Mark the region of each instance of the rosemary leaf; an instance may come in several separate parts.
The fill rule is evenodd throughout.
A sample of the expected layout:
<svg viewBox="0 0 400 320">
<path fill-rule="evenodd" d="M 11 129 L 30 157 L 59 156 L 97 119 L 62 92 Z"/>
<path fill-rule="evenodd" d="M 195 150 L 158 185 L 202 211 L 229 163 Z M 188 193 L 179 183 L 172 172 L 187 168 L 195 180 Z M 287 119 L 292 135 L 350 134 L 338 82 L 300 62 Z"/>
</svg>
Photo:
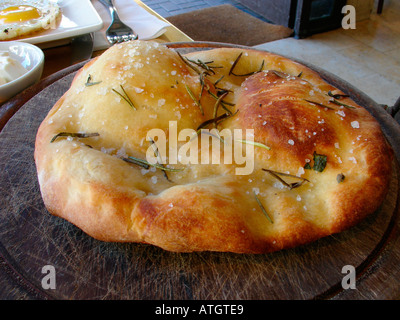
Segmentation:
<svg viewBox="0 0 400 320">
<path fill-rule="evenodd" d="M 228 74 L 230 75 L 233 74 L 233 70 L 240 59 L 243 53 L 242 51 L 235 60 L 230 69 Z"/>
<path fill-rule="evenodd" d="M 273 224 L 273 221 L 265 209 L 258 197 L 256 193 L 253 191 L 256 201 L 260 207 L 260 209 L 261 209 L 263 213 L 269 221 L 269 222 Z"/>
<path fill-rule="evenodd" d="M 234 140 L 245 144 L 248 144 L 263 148 L 267 150 L 271 150 L 269 149 L 271 148 L 261 143 L 248 140 L 244 140 L 236 139 L 238 140 Z"/>
<path fill-rule="evenodd" d="M 240 76 L 250 76 L 257 73 L 262 71 L 264 67 L 265 61 L 263 60 L 261 64 L 261 65 L 257 71 L 250 72 L 245 74 L 237 74 L 233 72 L 234 69 L 241 57 L 243 53 L 244 52 L 241 52 L 234 62 L 232 66 L 229 71 L 229 75 Z"/>
<path fill-rule="evenodd" d="M 226 113 L 221 115 L 216 118 L 213 118 L 205 121 L 198 126 L 196 130 L 198 130 L 197 131 L 206 127 L 209 125 L 225 118 L 229 115 L 227 114 Z"/>
<path fill-rule="evenodd" d="M 310 181 L 305 178 L 300 177 L 293 175 L 284 173 L 262 168 L 263 171 L 267 172 L 279 181 L 284 185 L 290 189 L 290 190 L 301 186 L 304 182 L 308 182 Z M 296 179 L 300 180 L 300 181 L 292 183 L 289 183 L 282 179 L 280 176 L 290 177 Z"/>
<path fill-rule="evenodd" d="M 335 99 L 340 99 L 345 97 L 349 97 L 349 95 L 343 94 L 333 94 L 330 90 L 328 93 L 329 96 L 334 98 Z"/>
<path fill-rule="evenodd" d="M 186 89 L 189 95 L 195 103 L 199 108 L 202 114 L 203 115 L 204 115 L 204 111 L 200 102 L 200 101 L 197 100 L 188 85 L 186 85 Z"/>
<path fill-rule="evenodd" d="M 318 154 L 314 151 L 313 156 L 314 163 L 313 168 L 313 170 L 320 172 L 322 172 L 325 168 L 327 164 L 327 157 L 326 155 Z"/>
<path fill-rule="evenodd" d="M 221 104 L 224 104 L 230 106 L 234 106 L 234 104 L 232 103 L 221 100 Z M 214 94 L 209 90 L 208 93 L 216 100 L 218 100 L 219 97 Z"/>
<path fill-rule="evenodd" d="M 165 167 L 159 164 L 152 164 L 145 160 L 144 160 L 130 156 L 126 157 L 128 158 L 122 158 L 124 161 L 138 165 L 146 169 L 149 169 L 150 166 L 157 168 L 164 171 L 177 172 L 184 170 L 183 168 L 181 169 L 180 169 Z"/>
<path fill-rule="evenodd" d="M 121 88 L 123 92 L 123 94 L 122 94 L 114 89 L 112 89 L 112 91 L 119 95 L 122 98 L 135 110 L 137 110 L 132 101 L 127 94 L 122 85 L 120 85 Z"/>
<path fill-rule="evenodd" d="M 92 82 L 92 76 L 89 74 L 86 82 L 85 85 L 87 87 L 101 83 L 103 81 Z"/>
<path fill-rule="evenodd" d="M 311 170 L 312 169 L 310 163 L 306 163 L 304 166 L 304 170 L 305 169 Z"/>
<path fill-rule="evenodd" d="M 127 158 L 122 158 L 125 162 L 132 163 L 142 167 L 146 169 L 148 169 L 150 168 L 150 164 L 146 161 L 136 158 L 130 156 Z"/>
<path fill-rule="evenodd" d="M 210 75 L 206 72 L 202 72 L 200 75 L 200 83 L 201 85 L 199 97 L 198 101 L 200 101 L 202 97 L 205 86 L 206 85 L 205 80 L 205 76 Z"/>
<path fill-rule="evenodd" d="M 216 81 L 214 84 L 215 88 L 219 82 L 224 78 L 224 75 L 223 75 L 217 80 Z"/>
<path fill-rule="evenodd" d="M 149 136 L 149 140 L 153 149 L 154 153 L 157 158 L 160 165 L 164 168 L 166 167 L 163 165 L 161 156 L 160 156 L 158 148 L 154 140 L 150 137 Z M 172 182 L 169 178 L 167 173 L 164 169 L 163 172 L 163 173 L 166 179 L 170 182 Z"/>
<path fill-rule="evenodd" d="M 357 109 L 353 106 L 351 106 L 338 101 L 339 100 L 334 99 L 329 102 L 331 102 L 337 105 L 345 107 L 349 109 Z"/>
<path fill-rule="evenodd" d="M 213 116 L 214 120 L 217 118 L 218 108 L 220 104 L 223 99 L 229 92 L 226 92 L 219 97 L 218 98 L 214 106 Z M 217 123 L 218 122 L 214 121 L 214 126 L 217 127 Z"/>
<path fill-rule="evenodd" d="M 178 55 L 186 65 L 187 65 L 198 74 L 202 73 L 194 66 L 189 62 L 187 58 L 183 57 L 178 51 L 177 53 Z"/>
<path fill-rule="evenodd" d="M 275 70 L 271 70 L 275 75 L 281 78 L 286 79 L 287 79 L 287 75 L 285 73 Z"/>
<path fill-rule="evenodd" d="M 212 72 L 210 73 L 215 74 L 214 68 L 224 68 L 221 66 L 210 66 L 209 64 L 213 63 L 215 61 L 212 61 L 204 62 L 199 59 L 196 61 L 186 58 L 187 60 L 188 61 L 202 68 L 207 71 Z"/>
<path fill-rule="evenodd" d="M 198 131 L 203 128 L 204 128 L 213 123 L 216 123 L 217 125 L 221 122 L 237 114 L 239 110 L 238 110 L 234 113 L 225 113 L 215 118 L 214 118 L 207 120 L 200 124 L 196 130 L 197 131 Z"/>
<path fill-rule="evenodd" d="M 321 103 L 305 99 L 304 100 L 310 103 L 320 107 L 325 108 L 332 110 L 337 110 L 333 108 L 325 105 Z"/>
<path fill-rule="evenodd" d="M 87 138 L 97 136 L 99 136 L 99 133 L 78 133 L 64 132 L 60 132 L 51 139 L 50 143 L 52 143 L 59 137 L 72 137 L 83 138 Z"/>
<path fill-rule="evenodd" d="M 204 134 L 209 135 L 218 139 L 224 144 L 225 144 L 225 143 L 224 139 L 217 133 L 217 134 L 210 133 L 212 132 L 205 131 L 201 129 L 197 131 L 197 136 L 200 132 L 200 134 Z"/>
</svg>

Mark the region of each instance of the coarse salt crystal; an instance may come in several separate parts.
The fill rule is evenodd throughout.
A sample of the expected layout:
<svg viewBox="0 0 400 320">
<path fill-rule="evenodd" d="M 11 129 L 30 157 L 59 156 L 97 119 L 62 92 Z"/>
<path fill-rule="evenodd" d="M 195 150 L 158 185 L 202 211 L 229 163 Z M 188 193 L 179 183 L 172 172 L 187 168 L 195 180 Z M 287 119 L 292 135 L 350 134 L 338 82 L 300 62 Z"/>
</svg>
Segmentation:
<svg viewBox="0 0 400 320">
<path fill-rule="evenodd" d="M 160 107 L 164 105 L 166 100 L 164 99 L 159 99 L 158 102 L 158 106 Z"/>
<path fill-rule="evenodd" d="M 335 113 L 339 114 L 341 117 L 345 117 L 346 115 L 344 111 L 340 110 Z"/>
<path fill-rule="evenodd" d="M 357 163 L 356 159 L 353 157 L 349 157 L 348 159 L 354 163 Z"/>
<path fill-rule="evenodd" d="M 352 127 L 355 128 L 359 128 L 360 126 L 358 121 L 352 121 L 351 124 Z"/>
<path fill-rule="evenodd" d="M 144 65 L 143 64 L 139 62 L 135 62 L 133 65 L 133 66 L 135 69 L 139 69 L 143 67 Z"/>
</svg>

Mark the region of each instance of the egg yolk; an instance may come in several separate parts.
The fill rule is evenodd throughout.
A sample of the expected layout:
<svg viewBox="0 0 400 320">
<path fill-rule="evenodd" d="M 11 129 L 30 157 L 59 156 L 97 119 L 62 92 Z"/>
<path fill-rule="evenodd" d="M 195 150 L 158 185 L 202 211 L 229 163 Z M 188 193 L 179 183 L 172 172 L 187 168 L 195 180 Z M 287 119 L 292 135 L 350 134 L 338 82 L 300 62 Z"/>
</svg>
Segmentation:
<svg viewBox="0 0 400 320">
<path fill-rule="evenodd" d="M 23 22 L 39 18 L 41 15 L 40 11 L 36 8 L 31 6 L 25 5 L 21 5 L 19 6 L 12 6 L 7 8 L 0 11 L 0 24 L 5 24 Z"/>
</svg>

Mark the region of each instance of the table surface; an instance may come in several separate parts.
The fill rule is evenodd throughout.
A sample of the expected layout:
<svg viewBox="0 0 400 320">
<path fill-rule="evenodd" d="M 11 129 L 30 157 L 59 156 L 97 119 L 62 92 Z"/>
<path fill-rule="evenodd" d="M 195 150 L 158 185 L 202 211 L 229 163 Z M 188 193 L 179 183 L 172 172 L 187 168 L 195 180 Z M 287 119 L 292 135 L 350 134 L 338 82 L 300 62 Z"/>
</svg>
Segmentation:
<svg viewBox="0 0 400 320">
<path fill-rule="evenodd" d="M 43 49 L 45 56 L 45 64 L 42 76 L 42 80 L 43 79 L 56 72 L 66 68 L 71 65 L 70 58 L 72 52 L 72 48 L 70 44 L 49 48 Z M 161 20 L 168 23 L 170 26 L 166 28 L 166 32 L 157 38 L 151 41 L 164 42 L 164 43 L 171 42 L 187 42 L 193 41 L 190 37 L 177 28 L 156 12 L 150 8 L 140 0 L 134 0 L 136 3 L 147 11 Z M 92 57 L 95 57 L 101 54 L 104 50 L 96 51 L 92 52 Z"/>
<path fill-rule="evenodd" d="M 16 114 L 0 112 L 1 147 L 0 152 L 0 184 L 4 201 L 0 207 L 0 228 L 1 232 L 0 253 L 0 299 L 91 299 L 95 298 L 127 300 L 188 300 L 221 300 L 254 299 L 260 300 L 315 299 L 396 299 L 400 298 L 400 255 L 399 166 L 400 152 L 398 140 L 400 128 L 384 110 L 366 95 L 334 76 L 320 69 L 314 69 L 326 80 L 351 96 L 357 103 L 366 107 L 379 122 L 396 154 L 396 161 L 388 195 L 379 211 L 349 230 L 307 245 L 266 255 L 242 255 L 207 252 L 192 254 L 171 253 L 152 246 L 133 244 L 102 243 L 84 235 L 82 231 L 65 221 L 49 216 L 44 207 L 37 184 L 34 162 L 32 158 L 36 131 L 49 109 L 69 87 L 75 73 L 84 62 L 53 75 L 38 85 L 47 84 L 38 94 L 37 88 L 33 91 L 34 97 L 8 107 Z M 57 290 L 51 292 L 43 288 L 41 282 L 43 265 L 57 265 Z M 340 271 L 346 265 L 355 266 L 357 276 L 356 290 L 346 290 L 342 285 L 343 275 Z M 175 43 L 167 46 L 186 51 L 188 46 L 196 50 L 204 50 L 204 43 L 191 42 L 190 44 Z M 7 126 L 1 127 L 2 119 L 7 120 Z"/>
</svg>

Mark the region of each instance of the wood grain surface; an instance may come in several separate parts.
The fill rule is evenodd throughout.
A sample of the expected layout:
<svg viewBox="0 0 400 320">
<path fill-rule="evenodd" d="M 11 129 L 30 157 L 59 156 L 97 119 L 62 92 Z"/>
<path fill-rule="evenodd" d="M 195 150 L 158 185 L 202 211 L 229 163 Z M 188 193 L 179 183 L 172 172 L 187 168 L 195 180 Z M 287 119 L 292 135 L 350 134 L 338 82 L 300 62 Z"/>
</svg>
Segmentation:
<svg viewBox="0 0 400 320">
<path fill-rule="evenodd" d="M 43 204 L 38 185 L 33 155 L 36 132 L 42 120 L 53 105 L 69 87 L 76 72 L 82 65 L 75 65 L 52 76 L 22 94 L 0 108 L 0 271 L 0 299 L 7 299 L 166 299 L 190 300 L 195 299 L 280 299 L 400 299 L 400 232 L 399 209 L 399 181 L 400 129 L 396 122 L 379 106 L 366 96 L 334 76 L 320 70 L 326 80 L 349 94 L 372 113 L 382 125 L 383 130 L 395 152 L 394 172 L 388 196 L 379 210 L 360 224 L 346 231 L 297 248 L 264 255 L 244 255 L 212 252 L 194 253 L 171 253 L 150 245 L 106 243 L 93 239 L 71 224 L 48 213 Z M 356 268 L 357 281 L 355 289 L 343 289 L 342 284 L 343 277 L 342 268 L 348 264 Z M 41 282 L 43 278 L 42 266 L 52 265 L 56 272 L 56 289 L 43 289 Z M 191 43 L 185 50 L 195 50 L 215 45 Z M 175 48 L 183 48 L 183 44 L 168 44 Z"/>
</svg>

